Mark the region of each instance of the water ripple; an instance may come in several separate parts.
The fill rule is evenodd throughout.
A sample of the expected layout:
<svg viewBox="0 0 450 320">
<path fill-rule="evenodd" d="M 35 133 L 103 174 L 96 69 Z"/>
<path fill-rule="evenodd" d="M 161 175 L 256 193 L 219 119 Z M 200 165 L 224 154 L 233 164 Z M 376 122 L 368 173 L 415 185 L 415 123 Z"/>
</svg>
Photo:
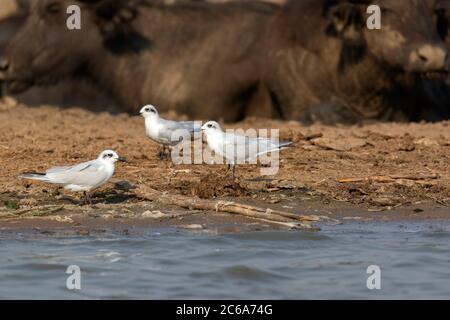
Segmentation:
<svg viewBox="0 0 450 320">
<path fill-rule="evenodd" d="M 340 298 L 344 299 L 367 298 L 371 299 L 424 298 L 448 298 L 450 294 L 450 273 L 448 267 L 450 263 L 450 223 L 439 221 L 422 223 L 351 223 L 335 226 L 325 226 L 321 232 L 299 232 L 269 231 L 219 235 L 199 234 L 169 230 L 142 230 L 133 236 L 110 232 L 83 237 L 42 235 L 35 233 L 0 232 L 0 298 L 63 299 L 122 299 L 133 298 L 170 299 L 179 298 L 253 299 Z M 72 264 L 80 265 L 82 290 L 77 291 L 66 290 L 67 266 Z M 373 264 L 380 266 L 382 273 L 382 291 L 367 290 L 367 267 Z"/>
</svg>

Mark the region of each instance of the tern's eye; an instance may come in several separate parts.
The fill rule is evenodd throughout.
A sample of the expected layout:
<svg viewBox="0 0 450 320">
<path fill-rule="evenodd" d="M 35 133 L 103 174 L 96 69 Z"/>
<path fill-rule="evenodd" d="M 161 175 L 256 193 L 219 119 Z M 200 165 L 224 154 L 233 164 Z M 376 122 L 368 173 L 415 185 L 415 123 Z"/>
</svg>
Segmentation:
<svg viewBox="0 0 450 320">
<path fill-rule="evenodd" d="M 148 110 L 153 113 L 155 113 L 155 110 L 153 109 Z"/>
<path fill-rule="evenodd" d="M 111 158 L 114 156 L 112 155 L 114 154 L 110 153 L 106 155 L 108 156 L 107 157 Z"/>
<path fill-rule="evenodd" d="M 146 112 L 150 112 L 150 110 L 151 109 L 148 108 L 144 109 Z"/>
<path fill-rule="evenodd" d="M 207 126 L 208 128 L 212 128 L 214 126 L 212 124 L 208 124 Z"/>
</svg>

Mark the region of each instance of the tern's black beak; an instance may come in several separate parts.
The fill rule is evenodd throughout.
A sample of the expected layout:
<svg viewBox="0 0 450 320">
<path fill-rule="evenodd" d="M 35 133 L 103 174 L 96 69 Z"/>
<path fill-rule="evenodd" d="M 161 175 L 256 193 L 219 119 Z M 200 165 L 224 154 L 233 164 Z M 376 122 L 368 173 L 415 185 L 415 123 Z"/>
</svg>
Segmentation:
<svg viewBox="0 0 450 320">
<path fill-rule="evenodd" d="M 127 162 L 126 158 L 120 157 L 119 156 L 118 161 L 123 162 Z"/>
</svg>

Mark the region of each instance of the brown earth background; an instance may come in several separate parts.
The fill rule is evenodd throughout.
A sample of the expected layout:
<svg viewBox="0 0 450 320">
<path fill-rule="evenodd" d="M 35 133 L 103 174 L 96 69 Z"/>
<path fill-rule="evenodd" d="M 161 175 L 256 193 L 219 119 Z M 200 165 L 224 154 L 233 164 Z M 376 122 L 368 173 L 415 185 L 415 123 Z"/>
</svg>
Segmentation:
<svg viewBox="0 0 450 320">
<path fill-rule="evenodd" d="M 282 151 L 280 169 L 276 176 L 261 176 L 258 165 L 237 166 L 237 180 L 225 174 L 225 165 L 176 165 L 158 158 L 159 146 L 145 137 L 143 119 L 125 114 L 96 113 L 75 107 L 63 109 L 52 106 L 28 107 L 7 97 L 0 105 L 0 196 L 3 206 L 0 212 L 7 221 L 17 223 L 17 218 L 53 216 L 48 210 L 56 209 L 63 214 L 60 222 L 64 222 L 65 216 L 78 212 L 80 220 L 94 212 L 94 217 L 112 218 L 132 208 L 132 217 L 154 214 L 155 208 L 163 215 L 168 210 L 181 210 L 136 198 L 133 190 L 121 190 L 121 184 L 114 186 L 115 182 L 126 181 L 135 186 L 145 185 L 163 192 L 207 199 L 229 200 L 298 213 L 321 216 L 327 220 L 352 219 L 447 218 L 450 201 L 449 153 L 450 149 L 450 122 L 409 124 L 381 123 L 344 127 L 332 127 L 317 125 L 305 127 L 296 122 L 282 122 L 265 119 L 250 119 L 226 128 L 279 128 L 281 138 L 294 140 L 295 146 Z M 47 184 L 18 179 L 20 173 L 30 171 L 44 171 L 50 166 L 72 164 L 95 158 L 101 150 L 112 148 L 130 161 L 126 164 L 117 166 L 114 178 L 94 194 L 95 209 L 84 205 L 80 196 L 65 193 L 60 188 Z M 228 223 L 240 225 L 243 221 L 234 217 Z M 200 225 L 210 222 L 203 211 Z M 175 114 L 163 114 L 166 118 L 183 119 Z M 159 215 L 157 221 L 164 221 Z"/>
<path fill-rule="evenodd" d="M 281 152 L 281 166 L 277 176 L 261 177 L 258 165 L 238 166 L 236 181 L 225 175 L 225 165 L 174 165 L 157 157 L 159 146 L 145 137 L 143 119 L 118 112 L 111 101 L 88 84 L 65 84 L 54 88 L 38 89 L 17 97 L 4 97 L 0 103 L 0 228 L 30 228 L 70 226 L 79 233 L 94 227 L 134 225 L 165 225 L 193 229 L 236 230 L 275 227 L 271 223 L 240 216 L 233 216 L 209 211 L 187 210 L 137 198 L 134 189 L 125 188 L 122 181 L 127 181 L 133 186 L 146 185 L 166 194 L 175 194 L 204 199 L 233 201 L 297 213 L 314 215 L 323 221 L 338 223 L 348 220 L 448 218 L 450 201 L 450 122 L 401 124 L 397 123 L 375 123 L 362 125 L 329 127 L 318 124 L 306 127 L 295 121 L 286 122 L 251 118 L 224 128 L 279 128 L 281 139 L 292 139 L 296 145 Z M 118 164 L 113 181 L 96 191 L 94 198 L 95 208 L 83 205 L 78 195 L 66 194 L 59 187 L 18 179 L 20 173 L 28 171 L 44 171 L 50 166 L 71 164 L 93 159 L 104 149 L 113 149 L 130 160 L 128 164 Z M 14 0 L 1 0 L 0 25 L 18 8 Z M 84 99 L 69 102 L 67 96 L 76 89 Z M 10 35 L 4 28 L 0 40 L 0 50 Z M 161 115 L 171 119 L 187 119 L 181 115 L 170 113 Z M 76 106 L 90 100 L 91 111 Z M 41 105 L 35 101 L 46 101 L 53 105 Z"/>
</svg>

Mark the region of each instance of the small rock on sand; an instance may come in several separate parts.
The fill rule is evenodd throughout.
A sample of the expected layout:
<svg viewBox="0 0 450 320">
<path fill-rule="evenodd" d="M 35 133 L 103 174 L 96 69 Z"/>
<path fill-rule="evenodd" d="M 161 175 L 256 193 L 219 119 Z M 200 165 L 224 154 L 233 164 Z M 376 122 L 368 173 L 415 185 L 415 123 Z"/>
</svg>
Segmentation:
<svg viewBox="0 0 450 320">
<path fill-rule="evenodd" d="M 158 210 L 152 211 L 148 210 L 144 212 L 140 215 L 144 218 L 151 218 L 156 219 L 161 218 L 166 216 L 167 215 Z"/>
<path fill-rule="evenodd" d="M 186 225 L 182 225 L 179 227 L 186 229 L 202 229 L 203 227 L 202 225 L 198 224 L 190 224 Z"/>
<path fill-rule="evenodd" d="M 18 101 L 14 98 L 10 96 L 5 96 L 0 99 L 0 111 L 5 111 L 13 108 L 17 106 L 18 105 Z"/>
<path fill-rule="evenodd" d="M 422 138 L 417 140 L 416 140 L 413 142 L 417 145 L 421 145 L 427 147 L 435 146 L 439 146 L 439 143 L 437 141 L 430 138 Z"/>
</svg>

